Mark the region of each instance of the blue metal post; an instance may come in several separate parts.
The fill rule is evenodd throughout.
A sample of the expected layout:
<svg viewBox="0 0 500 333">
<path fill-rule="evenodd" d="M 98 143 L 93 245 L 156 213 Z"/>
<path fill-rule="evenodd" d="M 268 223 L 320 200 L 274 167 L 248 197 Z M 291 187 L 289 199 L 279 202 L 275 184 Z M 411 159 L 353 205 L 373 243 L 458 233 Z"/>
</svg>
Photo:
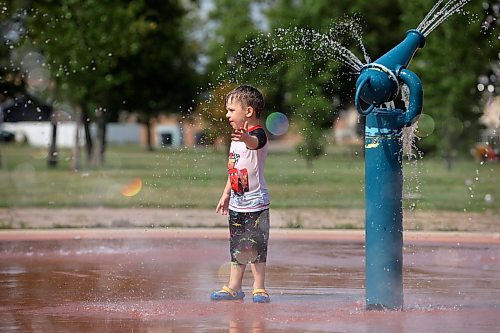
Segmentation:
<svg viewBox="0 0 500 333">
<path fill-rule="evenodd" d="M 376 109 L 367 116 L 365 131 L 365 162 L 366 229 L 366 309 L 401 309 L 403 304 L 402 265 L 403 261 L 402 252 L 403 240 L 402 217 L 402 187 L 403 181 L 401 157 L 402 157 L 400 140 L 401 127 L 398 121 L 398 114 L 394 110 Z"/>
<path fill-rule="evenodd" d="M 410 30 L 403 41 L 387 53 L 362 69 L 356 84 L 355 104 L 359 113 L 366 116 L 365 135 L 366 229 L 366 306 L 368 310 L 403 309 L 403 266 L 402 187 L 403 183 L 402 166 L 402 144 L 400 140 L 403 127 L 410 125 L 416 120 L 422 111 L 423 99 L 422 86 L 419 77 L 406 68 L 417 49 L 425 44 L 425 37 L 417 30 Z M 399 94 L 399 88 L 404 82 L 409 88 L 409 103 L 407 111 L 383 107 L 384 103 L 392 102 Z M 369 106 L 364 110 L 361 105 L 361 100 Z"/>
</svg>

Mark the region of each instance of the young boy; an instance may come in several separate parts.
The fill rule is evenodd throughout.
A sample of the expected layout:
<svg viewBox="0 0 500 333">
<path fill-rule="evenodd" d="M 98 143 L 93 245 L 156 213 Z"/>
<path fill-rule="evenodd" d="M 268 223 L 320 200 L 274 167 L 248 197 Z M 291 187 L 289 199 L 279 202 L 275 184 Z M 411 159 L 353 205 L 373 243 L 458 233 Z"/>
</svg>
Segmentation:
<svg viewBox="0 0 500 333">
<path fill-rule="evenodd" d="M 254 279 L 253 286 L 253 302 L 260 303 L 267 303 L 271 300 L 264 286 L 269 232 L 269 207 L 270 203 L 268 190 L 264 177 L 264 168 L 268 150 L 267 137 L 264 130 L 260 125 L 260 115 L 265 105 L 263 96 L 259 90 L 249 85 L 241 85 L 226 95 L 226 117 L 233 130 L 229 154 L 227 182 L 216 209 L 217 213 L 229 216 L 231 268 L 229 282 L 219 291 L 214 291 L 211 295 L 211 300 L 237 300 L 242 299 L 246 296 L 242 290 L 242 282 L 246 265 L 250 263 Z"/>
</svg>

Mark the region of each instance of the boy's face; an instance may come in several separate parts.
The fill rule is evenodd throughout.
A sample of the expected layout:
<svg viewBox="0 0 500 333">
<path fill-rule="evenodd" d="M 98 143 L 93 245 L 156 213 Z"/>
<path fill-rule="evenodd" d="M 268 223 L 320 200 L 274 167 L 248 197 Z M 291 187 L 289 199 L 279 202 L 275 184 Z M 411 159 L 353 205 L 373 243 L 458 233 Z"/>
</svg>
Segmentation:
<svg viewBox="0 0 500 333">
<path fill-rule="evenodd" d="M 230 97 L 227 102 L 226 107 L 227 112 L 226 117 L 234 130 L 242 128 L 244 126 L 244 122 L 250 118 L 253 114 L 253 107 L 243 107 L 242 103 L 234 97 Z"/>
</svg>

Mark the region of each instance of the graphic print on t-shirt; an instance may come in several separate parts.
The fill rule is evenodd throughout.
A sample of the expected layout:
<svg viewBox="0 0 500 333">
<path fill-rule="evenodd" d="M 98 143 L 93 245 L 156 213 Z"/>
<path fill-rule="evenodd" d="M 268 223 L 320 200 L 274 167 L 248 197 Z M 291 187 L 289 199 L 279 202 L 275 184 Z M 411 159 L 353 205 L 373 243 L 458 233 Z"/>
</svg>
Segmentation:
<svg viewBox="0 0 500 333">
<path fill-rule="evenodd" d="M 249 191 L 248 173 L 247 169 L 237 169 L 236 166 L 239 160 L 240 156 L 241 155 L 231 152 L 229 156 L 228 165 L 228 171 L 232 190 L 233 190 L 235 194 L 239 195 L 243 195 L 244 193 Z"/>
<path fill-rule="evenodd" d="M 230 179 L 231 187 L 235 194 L 239 195 L 243 195 L 244 193 L 249 191 L 248 176 L 248 174 L 247 169 L 242 169 L 240 170 L 236 168 L 233 168 L 228 170 Z"/>
<path fill-rule="evenodd" d="M 235 168 L 240 158 L 240 155 L 236 153 L 232 152 L 230 152 L 228 162 L 228 167 L 227 165 L 228 170 Z"/>
</svg>

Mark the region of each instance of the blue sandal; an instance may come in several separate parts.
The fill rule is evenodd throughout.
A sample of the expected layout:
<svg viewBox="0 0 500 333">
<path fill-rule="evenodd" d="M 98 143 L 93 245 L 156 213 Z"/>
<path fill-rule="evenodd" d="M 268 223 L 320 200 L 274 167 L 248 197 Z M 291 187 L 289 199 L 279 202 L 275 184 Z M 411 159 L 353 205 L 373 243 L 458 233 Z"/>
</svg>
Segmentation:
<svg viewBox="0 0 500 333">
<path fill-rule="evenodd" d="M 253 302 L 256 303 L 269 303 L 270 301 L 270 297 L 268 293 L 265 289 L 256 289 L 252 291 L 253 297 Z"/>
<path fill-rule="evenodd" d="M 224 285 L 221 290 L 212 292 L 211 296 L 211 300 L 217 301 L 224 300 L 242 300 L 245 296 L 244 292 L 242 290 L 238 291 L 234 291 L 234 290 L 225 285 Z"/>
</svg>

